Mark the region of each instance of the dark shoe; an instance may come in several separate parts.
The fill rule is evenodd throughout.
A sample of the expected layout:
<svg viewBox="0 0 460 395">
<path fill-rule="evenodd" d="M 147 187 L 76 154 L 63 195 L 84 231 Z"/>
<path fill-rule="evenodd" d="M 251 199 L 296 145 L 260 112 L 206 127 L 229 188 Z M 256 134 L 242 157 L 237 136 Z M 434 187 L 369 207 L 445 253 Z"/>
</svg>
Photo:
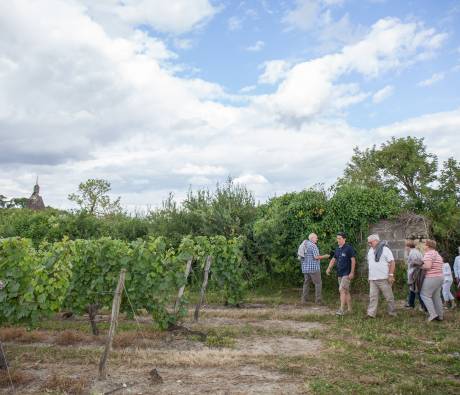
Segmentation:
<svg viewBox="0 0 460 395">
<path fill-rule="evenodd" d="M 368 314 L 366 315 L 366 319 L 374 319 L 377 317 L 373 316 L 372 316 Z"/>
</svg>

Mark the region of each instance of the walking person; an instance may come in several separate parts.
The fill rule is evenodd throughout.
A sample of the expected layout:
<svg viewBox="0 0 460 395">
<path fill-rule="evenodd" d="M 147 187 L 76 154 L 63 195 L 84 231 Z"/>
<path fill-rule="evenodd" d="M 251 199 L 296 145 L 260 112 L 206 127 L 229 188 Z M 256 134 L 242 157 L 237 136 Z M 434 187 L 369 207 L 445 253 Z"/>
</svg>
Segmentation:
<svg viewBox="0 0 460 395">
<path fill-rule="evenodd" d="M 421 308 L 426 311 L 426 309 L 420 296 L 421 285 L 423 282 L 424 272 L 421 268 L 423 264 L 423 255 L 416 247 L 415 240 L 407 240 L 406 243 L 406 249 L 408 250 L 407 261 L 407 273 L 409 289 L 408 300 L 405 307 L 411 308 L 415 308 L 415 302 L 417 295 L 419 300 Z M 419 278 L 421 274 L 423 278 Z"/>
<path fill-rule="evenodd" d="M 369 284 L 370 288 L 369 295 L 369 304 L 367 312 L 367 316 L 370 318 L 375 318 L 377 313 L 379 294 L 381 291 L 387 302 L 388 308 L 388 314 L 391 316 L 396 316 L 394 294 L 393 296 L 392 286 L 395 280 L 394 274 L 395 270 L 395 261 L 392 252 L 388 246 L 386 241 L 380 241 L 379 235 L 373 234 L 368 237 L 368 243 L 370 247 L 367 256 L 369 271 Z"/>
<path fill-rule="evenodd" d="M 307 302 L 309 293 L 310 283 L 313 283 L 315 287 L 315 304 L 321 304 L 322 300 L 322 285 L 320 269 L 320 260 L 330 257 L 327 255 L 321 255 L 317 246 L 318 237 L 315 233 L 311 233 L 306 241 L 303 242 L 303 258 L 301 258 L 301 269 L 304 276 L 304 281 L 301 301 L 303 305 Z"/>
<path fill-rule="evenodd" d="M 454 276 L 455 281 L 458 288 L 460 288 L 460 247 L 458 247 L 458 253 L 459 255 L 455 258 L 453 266 Z"/>
<path fill-rule="evenodd" d="M 352 246 L 346 242 L 346 234 L 342 232 L 339 232 L 336 237 L 338 246 L 335 251 L 326 271 L 326 275 L 330 275 L 331 270 L 337 263 L 337 273 L 339 286 L 340 300 L 340 307 L 335 314 L 342 317 L 345 313 L 346 306 L 349 313 L 352 311 L 350 288 L 350 283 L 353 279 L 355 275 L 356 263 L 356 253 Z"/>
<path fill-rule="evenodd" d="M 428 321 L 430 322 L 434 320 L 443 321 L 443 308 L 441 298 L 441 289 L 444 281 L 443 268 L 443 260 L 439 253 L 436 250 L 436 242 L 433 240 L 426 240 L 425 245 L 425 253 L 423 259 L 424 263 L 422 267 L 425 271 L 425 277 L 421 291 L 421 297 L 429 313 Z"/>
<path fill-rule="evenodd" d="M 443 262 L 443 274 L 444 278 L 442 286 L 442 295 L 444 302 L 444 308 L 446 309 L 451 308 L 455 308 L 456 302 L 455 304 L 455 299 L 451 292 L 451 288 L 453 281 L 451 266 L 448 262 Z"/>
</svg>

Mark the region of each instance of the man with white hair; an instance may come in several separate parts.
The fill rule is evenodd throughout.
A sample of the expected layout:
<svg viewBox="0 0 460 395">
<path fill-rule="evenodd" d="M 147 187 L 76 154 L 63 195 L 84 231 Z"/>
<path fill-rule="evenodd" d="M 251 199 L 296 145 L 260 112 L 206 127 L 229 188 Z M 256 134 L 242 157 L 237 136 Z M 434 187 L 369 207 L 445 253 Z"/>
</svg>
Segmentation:
<svg viewBox="0 0 460 395">
<path fill-rule="evenodd" d="M 395 261 L 392 253 L 387 245 L 386 241 L 380 241 L 379 234 L 372 234 L 367 238 L 370 248 L 367 256 L 369 268 L 369 283 L 370 287 L 369 298 L 369 304 L 367 312 L 367 316 L 375 319 L 377 311 L 379 295 L 381 291 L 388 304 L 388 314 L 391 316 L 396 316 L 394 296 L 392 290 L 392 285 L 395 280 L 394 276 L 395 268 Z"/>
<path fill-rule="evenodd" d="M 303 258 L 301 260 L 301 267 L 304 277 L 304 281 L 301 302 L 306 304 L 308 297 L 310 282 L 312 282 L 315 286 L 315 303 L 320 304 L 321 300 L 322 285 L 320 269 L 320 260 L 330 257 L 327 255 L 321 255 L 317 246 L 318 237 L 315 233 L 311 233 L 308 237 L 308 239 L 305 243 Z"/>
</svg>

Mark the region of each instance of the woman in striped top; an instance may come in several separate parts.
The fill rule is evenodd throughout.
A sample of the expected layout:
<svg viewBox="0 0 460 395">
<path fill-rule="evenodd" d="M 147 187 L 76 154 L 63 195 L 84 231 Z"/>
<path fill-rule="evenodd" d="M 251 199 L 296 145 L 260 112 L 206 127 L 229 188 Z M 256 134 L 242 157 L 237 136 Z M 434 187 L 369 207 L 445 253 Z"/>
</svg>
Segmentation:
<svg viewBox="0 0 460 395">
<path fill-rule="evenodd" d="M 436 250 L 436 242 L 432 240 L 426 240 L 425 245 L 425 254 L 423 258 L 423 264 L 422 268 L 426 271 L 425 277 L 420 294 L 429 314 L 428 321 L 438 320 L 439 321 L 443 321 L 443 307 L 441 297 L 441 290 L 444 278 L 443 273 L 443 260 L 439 253 Z"/>
</svg>

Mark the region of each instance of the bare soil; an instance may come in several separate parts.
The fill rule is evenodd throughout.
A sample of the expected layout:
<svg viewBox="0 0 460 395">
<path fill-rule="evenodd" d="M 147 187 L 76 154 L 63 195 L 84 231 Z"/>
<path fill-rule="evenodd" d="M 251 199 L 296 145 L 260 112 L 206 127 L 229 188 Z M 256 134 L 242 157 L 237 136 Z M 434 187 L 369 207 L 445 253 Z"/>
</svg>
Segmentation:
<svg viewBox="0 0 460 395">
<path fill-rule="evenodd" d="M 134 331 L 121 332 L 115 340 L 108 364 L 109 377 L 104 381 L 97 380 L 97 361 L 102 350 L 103 336 L 95 341 L 92 336 L 81 333 L 76 329 L 59 331 L 40 331 L 40 336 L 30 336 L 30 343 L 24 343 L 24 332 L 13 333 L 10 329 L 5 332 L 4 346 L 15 373 L 20 372 L 29 379 L 15 384 L 16 394 L 43 394 L 47 393 L 64 394 L 104 394 L 111 391 L 115 394 L 300 394 L 307 391 L 302 377 L 275 367 L 266 360 L 290 357 L 312 357 L 322 349 L 322 343 L 310 335 L 310 331 L 322 330 L 322 325 L 312 320 L 306 322 L 302 319 L 307 315 L 331 313 L 328 309 L 321 307 L 279 306 L 256 305 L 235 309 L 212 306 L 205 307 L 199 322 L 186 321 L 185 326 L 218 336 L 222 331 L 224 339 L 230 327 L 231 341 L 217 347 L 184 334 L 157 334 L 150 332 L 148 336 Z M 13 392 L 6 379 L 0 392 L 5 395 Z M 149 373 L 155 368 L 162 378 L 162 382 L 155 381 Z M 144 318 L 142 326 L 148 325 L 148 320 Z M 80 322 L 80 317 L 74 317 L 76 323 Z M 101 315 L 100 320 L 108 319 Z"/>
</svg>

